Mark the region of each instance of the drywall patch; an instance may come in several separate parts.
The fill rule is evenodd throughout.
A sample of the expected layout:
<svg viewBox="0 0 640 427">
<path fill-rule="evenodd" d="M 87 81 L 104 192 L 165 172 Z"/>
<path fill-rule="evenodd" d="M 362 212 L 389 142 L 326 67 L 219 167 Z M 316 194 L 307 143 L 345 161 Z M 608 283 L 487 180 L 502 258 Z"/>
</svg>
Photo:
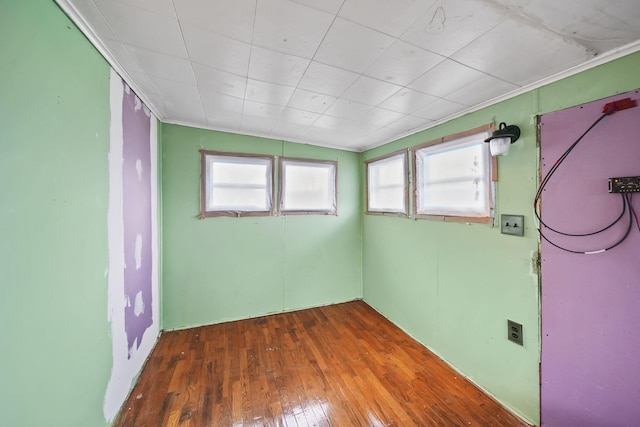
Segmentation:
<svg viewBox="0 0 640 427">
<path fill-rule="evenodd" d="M 108 318 L 111 323 L 113 364 L 110 380 L 106 390 L 103 410 L 106 421 L 112 422 L 129 392 L 133 382 L 156 341 L 159 333 L 157 207 L 157 122 L 133 91 L 112 70 L 110 88 L 111 121 L 110 134 L 109 171 L 110 181 L 108 219 L 109 263 Z"/>
</svg>

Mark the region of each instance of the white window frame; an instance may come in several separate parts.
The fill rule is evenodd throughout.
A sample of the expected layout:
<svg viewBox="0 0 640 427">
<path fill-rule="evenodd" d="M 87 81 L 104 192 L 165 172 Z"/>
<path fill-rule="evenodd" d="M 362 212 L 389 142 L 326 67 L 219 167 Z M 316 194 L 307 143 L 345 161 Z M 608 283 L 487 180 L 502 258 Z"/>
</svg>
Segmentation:
<svg viewBox="0 0 640 427">
<path fill-rule="evenodd" d="M 488 125 L 465 132 L 453 135 L 412 148 L 412 159 L 414 175 L 413 184 L 413 213 L 416 218 L 424 218 L 448 221 L 483 223 L 491 223 L 493 219 L 495 200 L 495 183 L 497 179 L 497 160 L 489 154 L 489 144 L 483 142 L 493 133 L 493 125 Z M 426 198 L 423 194 L 427 187 L 425 181 L 426 171 L 422 161 L 428 157 L 433 160 L 440 154 L 449 154 L 453 151 L 475 145 L 480 145 L 482 155 L 480 168 L 475 171 L 470 171 L 469 175 L 456 177 L 453 181 L 450 179 L 446 182 L 459 182 L 472 181 L 481 177 L 483 185 L 482 204 L 479 206 L 471 204 L 464 206 L 446 205 L 430 206 L 425 202 Z M 438 185 L 437 180 L 432 180 L 431 185 Z"/>
<path fill-rule="evenodd" d="M 401 216 L 407 216 L 409 211 L 408 188 L 408 151 L 402 150 L 372 159 L 365 161 L 366 183 L 366 207 L 365 214 L 371 214 Z M 374 168 L 396 160 L 401 160 L 403 169 L 402 181 L 402 185 L 379 183 L 373 178 L 372 169 Z M 372 206 L 373 193 L 377 190 L 383 189 L 396 188 L 401 192 L 404 207 L 400 210 L 387 207 L 382 207 Z"/>
<path fill-rule="evenodd" d="M 337 215 L 338 203 L 338 163 L 335 161 L 281 157 L 280 157 L 279 162 L 279 197 L 280 195 L 279 210 L 282 215 L 288 215 L 292 214 L 297 215 L 314 214 Z M 287 165 L 293 165 L 315 167 L 328 169 L 331 173 L 330 180 L 328 184 L 333 193 L 330 198 L 332 199 L 326 208 L 316 208 L 312 207 L 306 208 L 287 208 L 287 173 L 286 171 Z"/>
<path fill-rule="evenodd" d="M 200 218 L 219 216 L 266 216 L 273 215 L 274 185 L 274 165 L 275 161 L 273 156 L 244 153 L 235 153 L 201 150 L 201 199 Z M 254 188 L 264 188 L 265 192 L 265 208 L 263 209 L 248 205 L 244 206 L 225 207 L 212 205 L 213 191 L 217 184 L 212 182 L 211 169 L 215 162 L 220 159 L 226 159 L 225 163 L 251 164 L 253 159 L 255 164 L 266 165 L 265 182 L 259 185 L 240 182 L 232 183 L 219 184 L 218 187 L 236 187 L 241 189 Z"/>
</svg>

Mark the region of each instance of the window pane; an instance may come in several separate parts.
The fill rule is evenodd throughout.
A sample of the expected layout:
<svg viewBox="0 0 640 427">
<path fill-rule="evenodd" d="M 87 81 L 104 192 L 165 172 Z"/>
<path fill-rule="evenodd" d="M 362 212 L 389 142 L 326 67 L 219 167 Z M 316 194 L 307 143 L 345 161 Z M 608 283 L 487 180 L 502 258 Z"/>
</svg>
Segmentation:
<svg viewBox="0 0 640 427">
<path fill-rule="evenodd" d="M 405 205 L 404 186 L 400 187 L 394 187 L 380 188 L 370 193 L 369 200 L 369 211 L 394 212 L 405 212 Z"/>
<path fill-rule="evenodd" d="M 422 189 L 421 210 L 429 210 L 433 213 L 444 214 L 448 212 L 455 212 L 464 213 L 470 210 L 484 212 L 486 207 L 484 195 L 485 187 L 483 182 L 478 180 L 466 180 L 466 181 L 442 183 L 431 185 L 424 185 Z"/>
<path fill-rule="evenodd" d="M 235 162 L 229 162 L 222 160 L 213 160 L 211 165 L 213 182 L 216 184 L 226 184 L 237 183 L 258 185 L 265 186 L 266 184 L 265 178 L 268 172 L 268 164 L 250 164 Z"/>
<path fill-rule="evenodd" d="M 267 191 L 264 189 L 218 188 L 213 188 L 210 206 L 210 210 L 233 211 L 239 210 L 240 206 L 243 210 L 250 211 L 262 211 L 269 210 L 269 199 Z"/>
<path fill-rule="evenodd" d="M 282 159 L 282 193 L 281 210 L 286 211 L 313 211 L 336 212 L 335 178 L 336 168 L 335 163 L 314 163 L 310 161 L 299 161 Z"/>
<path fill-rule="evenodd" d="M 249 155 L 238 156 L 238 155 L 204 152 L 206 169 L 203 173 L 205 177 L 204 186 L 205 202 L 204 213 L 220 214 L 229 213 L 270 213 L 272 204 L 272 170 L 273 158 Z"/>
<path fill-rule="evenodd" d="M 487 145 L 482 142 L 470 146 L 452 147 L 443 151 L 427 152 L 423 153 L 423 168 L 425 180 L 429 182 L 436 181 L 458 180 L 462 177 L 479 178 L 483 176 L 483 158 L 484 154 L 483 149 Z"/>
<path fill-rule="evenodd" d="M 367 211 L 374 212 L 407 213 L 406 200 L 406 154 L 401 153 L 383 159 L 371 162 L 367 164 L 368 171 L 367 178 L 368 204 Z"/>
<path fill-rule="evenodd" d="M 415 151 L 416 165 L 416 214 L 431 215 L 481 217 L 489 217 L 490 213 L 491 188 L 490 181 L 490 158 L 487 144 L 483 142 L 487 135 L 487 131 L 460 138 L 441 144 L 432 145 Z"/>
</svg>

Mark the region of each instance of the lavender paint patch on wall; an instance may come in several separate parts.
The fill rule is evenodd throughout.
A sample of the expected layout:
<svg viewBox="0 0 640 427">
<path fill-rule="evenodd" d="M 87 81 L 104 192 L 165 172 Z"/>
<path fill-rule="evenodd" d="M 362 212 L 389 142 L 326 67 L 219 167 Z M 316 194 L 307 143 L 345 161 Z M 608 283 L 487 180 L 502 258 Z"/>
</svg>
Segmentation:
<svg viewBox="0 0 640 427">
<path fill-rule="evenodd" d="M 112 70 L 110 81 L 110 106 L 111 112 L 109 166 L 109 207 L 108 211 L 109 257 L 108 319 L 111 324 L 113 365 L 109 382 L 107 386 L 103 408 L 105 418 L 109 423 L 113 420 L 130 391 L 134 381 L 156 341 L 159 333 L 158 237 L 157 210 L 158 201 L 157 190 L 158 177 L 157 166 L 158 150 L 157 120 L 140 100 L 126 85 L 117 73 Z"/>
<path fill-rule="evenodd" d="M 123 207 L 125 268 L 124 273 L 124 288 L 126 301 L 125 312 L 125 325 L 129 354 L 134 346 L 139 347 L 144 333 L 152 324 L 152 276 L 151 175 L 151 164 L 149 140 L 150 132 L 149 113 L 140 100 L 128 86 L 124 85 L 123 107 L 122 111 L 123 127 Z"/>
</svg>

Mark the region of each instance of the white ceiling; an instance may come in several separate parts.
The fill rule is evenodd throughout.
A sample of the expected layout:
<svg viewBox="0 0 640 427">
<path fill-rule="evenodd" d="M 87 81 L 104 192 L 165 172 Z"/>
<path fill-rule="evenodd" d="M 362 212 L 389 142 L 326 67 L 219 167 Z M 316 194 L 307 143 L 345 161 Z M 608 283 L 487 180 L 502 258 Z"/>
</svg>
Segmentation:
<svg viewBox="0 0 640 427">
<path fill-rule="evenodd" d="M 563 75 L 624 53 L 640 50 L 640 1 L 636 0 L 165 0 L 56 0 L 162 121 L 206 128 L 358 151 L 377 146 L 521 92 Z"/>
</svg>

